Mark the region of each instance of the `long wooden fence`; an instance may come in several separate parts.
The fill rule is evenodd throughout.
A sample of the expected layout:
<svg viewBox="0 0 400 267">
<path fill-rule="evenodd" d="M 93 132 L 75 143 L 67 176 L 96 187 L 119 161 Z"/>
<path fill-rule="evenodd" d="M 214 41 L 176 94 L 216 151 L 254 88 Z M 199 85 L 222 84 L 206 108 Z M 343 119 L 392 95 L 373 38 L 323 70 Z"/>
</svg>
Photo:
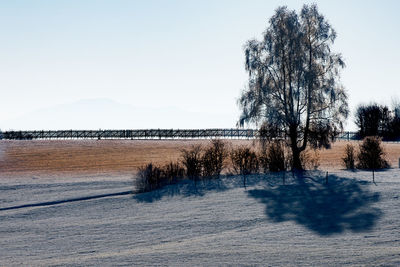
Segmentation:
<svg viewBox="0 0 400 267">
<path fill-rule="evenodd" d="M 17 140 L 46 139 L 208 139 L 212 138 L 235 139 L 252 139 L 258 137 L 258 130 L 254 129 L 233 129 L 150 129 L 128 130 L 63 130 L 29 131 L 10 131 L 0 132 L 0 139 Z M 356 132 L 343 132 L 336 138 L 341 139 L 351 140 L 356 138 Z"/>
</svg>

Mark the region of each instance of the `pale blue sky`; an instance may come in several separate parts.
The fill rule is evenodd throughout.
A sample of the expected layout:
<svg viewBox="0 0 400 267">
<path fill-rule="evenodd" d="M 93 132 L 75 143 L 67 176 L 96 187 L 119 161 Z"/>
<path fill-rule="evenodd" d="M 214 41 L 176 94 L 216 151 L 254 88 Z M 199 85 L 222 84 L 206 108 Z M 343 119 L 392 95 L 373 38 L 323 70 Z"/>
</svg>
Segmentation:
<svg viewBox="0 0 400 267">
<path fill-rule="evenodd" d="M 347 66 L 342 73 L 342 82 L 348 91 L 352 111 L 358 103 L 374 101 L 390 105 L 391 97 L 400 97 L 400 20 L 399 15 L 400 1 L 221 1 L 151 1 L 87 1 L 83 0 L 71 1 L 27 1 L 11 0 L 0 2 L 0 105 L 2 110 L 0 124 L 2 130 L 13 128 L 25 129 L 22 120 L 18 119 L 38 110 L 50 110 L 54 107 L 89 99 L 106 99 L 140 108 L 175 108 L 189 112 L 210 113 L 226 118 L 219 127 L 234 127 L 239 114 L 236 102 L 247 78 L 244 68 L 243 44 L 250 38 L 259 37 L 268 25 L 268 21 L 278 6 L 285 5 L 298 11 L 304 3 L 317 2 L 320 11 L 330 22 L 338 34 L 333 50 L 343 53 Z M 175 117 L 164 114 L 158 118 L 151 119 L 153 124 L 127 123 L 113 124 L 112 120 L 104 121 L 102 125 L 90 125 L 91 128 L 110 127 L 134 128 L 153 127 L 170 122 L 171 128 L 185 128 L 187 124 Z M 198 119 L 198 128 L 216 126 L 205 119 Z M 48 121 L 40 127 L 55 128 Z M 79 123 L 80 115 L 72 119 Z M 347 128 L 353 128 L 350 118 Z M 75 128 L 70 123 L 64 128 Z"/>
</svg>

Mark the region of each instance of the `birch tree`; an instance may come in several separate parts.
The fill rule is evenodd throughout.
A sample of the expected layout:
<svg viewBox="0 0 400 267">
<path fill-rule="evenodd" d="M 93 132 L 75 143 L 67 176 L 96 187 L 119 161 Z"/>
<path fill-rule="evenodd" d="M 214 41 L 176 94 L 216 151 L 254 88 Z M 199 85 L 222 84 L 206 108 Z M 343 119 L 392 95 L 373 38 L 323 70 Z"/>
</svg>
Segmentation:
<svg viewBox="0 0 400 267">
<path fill-rule="evenodd" d="M 249 40 L 245 45 L 245 67 L 249 77 L 248 82 L 238 101 L 242 111 L 239 123 L 242 127 L 246 123 L 266 123 L 279 128 L 281 132 L 287 137 L 286 141 L 292 152 L 294 169 L 303 169 L 299 154 L 314 140 L 312 140 L 316 135 L 312 133 L 318 129 L 328 135 L 342 130 L 344 121 L 348 115 L 348 107 L 346 91 L 340 83 L 339 77 L 340 71 L 345 65 L 341 55 L 330 51 L 337 34 L 324 17 L 319 13 L 316 5 L 304 5 L 299 14 L 285 7 L 279 7 L 269 21 L 269 25 L 263 34 L 263 39 L 259 41 L 255 39 Z"/>
</svg>

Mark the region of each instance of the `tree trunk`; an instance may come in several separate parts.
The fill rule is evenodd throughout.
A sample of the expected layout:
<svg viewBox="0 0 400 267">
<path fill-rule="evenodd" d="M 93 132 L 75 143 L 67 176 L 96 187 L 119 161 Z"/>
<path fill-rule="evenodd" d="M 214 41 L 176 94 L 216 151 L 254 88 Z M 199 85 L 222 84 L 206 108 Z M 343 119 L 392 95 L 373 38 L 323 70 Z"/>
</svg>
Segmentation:
<svg viewBox="0 0 400 267">
<path fill-rule="evenodd" d="M 292 125 L 289 130 L 290 144 L 292 152 L 293 165 L 292 168 L 294 170 L 303 170 L 303 169 L 300 158 L 300 153 L 302 150 L 297 145 L 297 136 L 298 138 L 297 131 L 297 126 L 293 125 Z"/>
<path fill-rule="evenodd" d="M 303 167 L 300 158 L 300 151 L 297 145 L 292 145 L 292 149 L 293 163 L 293 167 L 292 165 L 293 170 L 303 170 Z"/>
</svg>

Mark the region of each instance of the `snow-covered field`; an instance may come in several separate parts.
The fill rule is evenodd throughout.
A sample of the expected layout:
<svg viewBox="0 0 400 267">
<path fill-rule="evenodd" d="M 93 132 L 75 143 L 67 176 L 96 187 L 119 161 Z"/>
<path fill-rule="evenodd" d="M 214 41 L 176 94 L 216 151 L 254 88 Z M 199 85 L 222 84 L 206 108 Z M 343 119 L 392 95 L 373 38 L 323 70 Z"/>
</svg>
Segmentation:
<svg viewBox="0 0 400 267">
<path fill-rule="evenodd" d="M 242 178 L 238 176 L 226 177 L 219 181 L 208 181 L 195 185 L 190 181 L 166 187 L 158 191 L 141 194 L 126 194 L 132 187 L 132 178 L 119 176 L 94 178 L 84 177 L 73 179 L 55 179 L 0 178 L 0 266 L 97 265 L 130 265 L 207 266 L 236 265 L 260 265 L 264 266 L 291 265 L 340 266 L 346 264 L 400 266 L 400 169 L 392 169 L 387 171 L 376 173 L 376 184 L 371 182 L 371 173 L 341 171 L 330 173 L 327 185 L 324 172 L 307 173 L 304 179 L 294 179 L 291 173 L 271 175 L 248 176 L 247 188 L 243 187 Z"/>
</svg>

